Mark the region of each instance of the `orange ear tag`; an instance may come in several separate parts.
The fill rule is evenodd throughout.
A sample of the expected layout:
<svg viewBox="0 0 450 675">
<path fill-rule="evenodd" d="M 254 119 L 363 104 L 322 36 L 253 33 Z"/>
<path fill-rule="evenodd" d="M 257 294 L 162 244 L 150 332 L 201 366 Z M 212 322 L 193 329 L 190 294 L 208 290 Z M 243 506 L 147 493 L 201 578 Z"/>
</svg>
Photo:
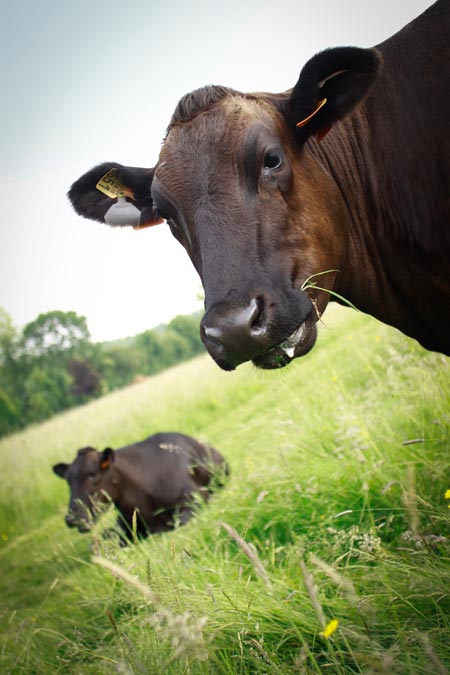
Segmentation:
<svg viewBox="0 0 450 675">
<path fill-rule="evenodd" d="M 163 223 L 164 223 L 164 219 L 159 217 L 150 221 L 147 221 L 139 225 L 133 226 L 133 230 L 137 231 Z"/>
<path fill-rule="evenodd" d="M 110 462 L 109 459 L 104 461 L 100 464 L 101 469 L 106 469 L 109 465 Z"/>
<path fill-rule="evenodd" d="M 296 124 L 297 127 L 302 127 L 309 123 L 311 120 L 320 110 L 326 103 L 327 102 L 327 98 L 325 98 L 320 101 L 319 102 L 313 112 L 308 116 Z"/>
</svg>

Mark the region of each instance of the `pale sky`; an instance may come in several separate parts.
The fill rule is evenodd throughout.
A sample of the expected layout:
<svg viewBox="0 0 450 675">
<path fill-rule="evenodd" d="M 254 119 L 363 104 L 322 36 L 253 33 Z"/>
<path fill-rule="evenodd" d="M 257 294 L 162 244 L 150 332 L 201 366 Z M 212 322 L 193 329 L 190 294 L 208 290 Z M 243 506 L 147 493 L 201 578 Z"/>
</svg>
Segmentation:
<svg viewBox="0 0 450 675">
<path fill-rule="evenodd" d="M 156 163 L 165 128 L 180 96 L 205 84 L 223 84 L 242 91 L 283 91 L 293 86 L 305 61 L 319 50 L 330 46 L 347 45 L 372 46 L 388 37 L 432 4 L 430 0 L 232 0 L 225 2 L 198 0 L 19 0 L 3 1 L 0 17 L 1 86 L 0 185 L 3 208 L 0 223 L 0 303 L 20 328 L 41 313 L 57 309 L 86 315 L 93 340 L 108 340 L 133 335 L 201 307 L 197 297 L 202 285 L 185 252 L 163 225 L 138 232 L 127 229 L 112 229 L 76 216 L 65 195 L 70 186 L 80 175 L 101 161 L 115 161 L 132 166 L 151 167 Z"/>
</svg>

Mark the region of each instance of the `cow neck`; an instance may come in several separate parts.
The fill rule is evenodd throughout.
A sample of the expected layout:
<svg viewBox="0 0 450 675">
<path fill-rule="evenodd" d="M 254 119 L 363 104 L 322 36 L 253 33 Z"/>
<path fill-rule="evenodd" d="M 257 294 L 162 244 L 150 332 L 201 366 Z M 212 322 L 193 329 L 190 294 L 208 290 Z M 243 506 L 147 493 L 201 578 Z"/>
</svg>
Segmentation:
<svg viewBox="0 0 450 675">
<path fill-rule="evenodd" d="M 347 119 L 337 124 L 321 144 L 311 141 L 307 143 L 308 151 L 322 168 L 332 179 L 342 200 L 345 216 L 345 225 L 348 242 L 347 255 L 334 289 L 360 309 L 412 336 L 427 348 L 448 352 L 448 344 L 443 343 L 442 331 L 432 318 L 439 314 L 446 325 L 445 332 L 449 331 L 448 307 L 450 302 L 450 289 L 444 275 L 440 278 L 429 273 L 440 253 L 426 250 L 426 241 L 418 240 L 414 230 L 405 230 L 405 212 L 414 214 L 414 206 L 399 199 L 399 195 L 405 194 L 406 170 L 402 171 L 401 166 L 389 161 L 377 145 L 379 135 L 372 111 L 363 105 Z M 422 222 L 422 229 L 432 228 L 432 223 Z M 441 260 L 441 267 L 449 266 Z"/>
<path fill-rule="evenodd" d="M 116 477 L 118 478 L 118 483 L 120 488 L 119 493 L 122 499 L 131 491 L 133 494 L 136 488 L 145 492 L 146 480 L 145 474 L 141 469 L 139 449 L 134 446 L 127 446 L 126 448 L 116 451 L 115 466 Z"/>
<path fill-rule="evenodd" d="M 314 138 L 307 143 L 305 149 L 319 166 L 331 179 L 337 189 L 336 194 L 341 203 L 334 211 L 342 213 L 344 222 L 336 223 L 333 236 L 345 238 L 347 243 L 342 259 L 338 265 L 339 273 L 336 278 L 335 290 L 363 311 L 378 315 L 380 306 L 387 310 L 389 284 L 384 271 L 383 261 L 386 254 L 380 246 L 372 228 L 370 193 L 367 189 L 369 178 L 363 138 L 364 118 L 350 124 L 347 122 L 338 123 L 335 127 L 319 145 Z"/>
</svg>

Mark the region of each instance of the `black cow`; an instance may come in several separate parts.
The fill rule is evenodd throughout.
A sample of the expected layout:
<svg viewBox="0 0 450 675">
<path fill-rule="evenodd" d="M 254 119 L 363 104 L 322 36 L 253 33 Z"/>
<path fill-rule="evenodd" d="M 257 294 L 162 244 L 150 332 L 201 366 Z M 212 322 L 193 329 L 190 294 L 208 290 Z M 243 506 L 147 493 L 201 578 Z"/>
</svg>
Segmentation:
<svg viewBox="0 0 450 675">
<path fill-rule="evenodd" d="M 130 168 L 114 163 L 104 163 L 82 176 L 68 193 L 78 214 L 114 225 L 144 225 L 167 220 L 174 236 L 183 244 L 200 276 L 205 290 L 205 315 L 201 323 L 201 336 L 210 354 L 223 369 L 231 370 L 248 359 L 263 368 L 278 368 L 309 351 L 316 341 L 316 323 L 331 298 L 343 297 L 362 310 L 416 338 L 427 349 L 450 353 L 450 1 L 440 0 L 395 35 L 373 49 L 345 47 L 322 51 L 306 63 L 294 88 L 281 94 L 245 94 L 220 86 L 205 87 L 182 98 L 170 122 L 158 163 L 151 169 Z"/>
<path fill-rule="evenodd" d="M 202 444 L 190 437 L 179 433 L 159 433 L 139 442 L 114 451 L 110 447 L 100 452 L 91 447 L 86 447 L 79 450 L 76 458 L 71 464 L 61 463 L 55 465 L 52 471 L 69 482 L 70 492 L 69 508 L 65 519 L 68 526 L 78 528 L 80 532 L 87 531 L 106 503 L 113 502 L 120 514 L 118 522 L 129 538 L 132 533 L 133 513 L 137 513 L 137 535 L 144 536 L 173 529 L 177 522 L 182 524 L 188 521 L 193 513 L 193 500 L 196 492 L 204 501 L 208 500 L 212 487 L 219 484 L 228 471 L 227 463 L 218 451 Z"/>
</svg>

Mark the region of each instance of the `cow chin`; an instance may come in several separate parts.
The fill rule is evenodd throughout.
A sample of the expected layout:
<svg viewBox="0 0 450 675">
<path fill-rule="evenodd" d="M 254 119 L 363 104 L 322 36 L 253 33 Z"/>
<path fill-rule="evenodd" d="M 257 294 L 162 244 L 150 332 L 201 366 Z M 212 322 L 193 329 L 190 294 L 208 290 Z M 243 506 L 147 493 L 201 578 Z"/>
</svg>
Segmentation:
<svg viewBox="0 0 450 675">
<path fill-rule="evenodd" d="M 297 358 L 303 356 L 309 352 L 315 344 L 317 336 L 316 319 L 311 313 L 297 330 L 292 333 L 287 339 L 278 345 L 252 360 L 253 364 L 260 369 L 276 369 L 283 368 Z"/>
</svg>

